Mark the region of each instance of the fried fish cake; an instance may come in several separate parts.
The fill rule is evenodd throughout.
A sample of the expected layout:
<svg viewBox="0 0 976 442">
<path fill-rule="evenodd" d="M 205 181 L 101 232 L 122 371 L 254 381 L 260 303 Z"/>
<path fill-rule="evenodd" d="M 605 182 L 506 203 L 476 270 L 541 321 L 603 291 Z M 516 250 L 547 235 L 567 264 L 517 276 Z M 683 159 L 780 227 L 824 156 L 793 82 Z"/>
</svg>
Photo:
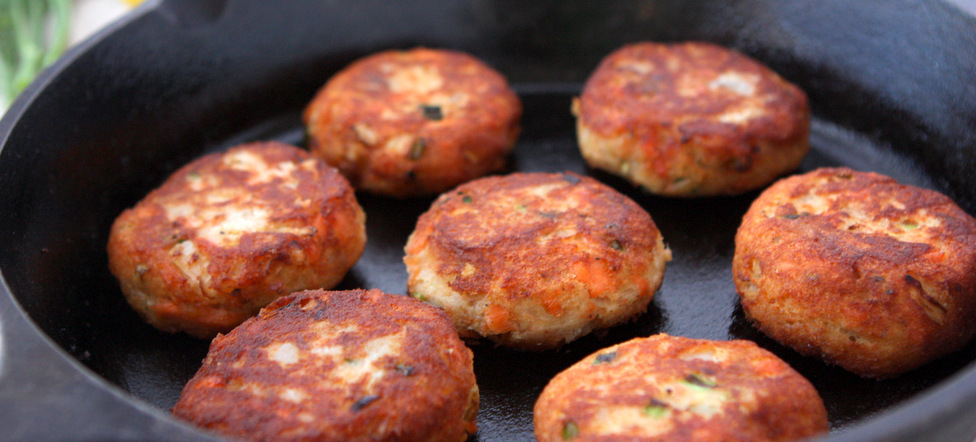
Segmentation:
<svg viewBox="0 0 976 442">
<path fill-rule="evenodd" d="M 473 357 L 443 311 L 406 296 L 386 294 L 378 290 L 325 291 L 316 290 L 295 293 L 278 299 L 228 334 L 215 337 L 201 368 L 187 384 L 172 411 L 175 416 L 225 436 L 248 440 L 312 440 L 351 441 L 355 440 L 462 441 L 475 431 L 480 396 L 473 370 Z"/>
<path fill-rule="evenodd" d="M 904 185 L 884 175 L 841 168 L 825 168 L 781 180 L 763 192 L 748 210 L 736 235 L 733 274 L 744 312 L 763 333 L 805 355 L 816 356 L 866 378 L 892 378 L 959 348 L 971 339 L 976 328 L 976 221 L 947 197 L 937 192 Z"/>
<path fill-rule="evenodd" d="M 408 271 L 408 290 L 412 295 L 445 309 L 463 338 L 483 337 L 509 347 L 531 350 L 554 348 L 596 330 L 609 327 L 643 313 L 660 285 L 671 254 L 649 214 L 630 199 L 594 179 L 573 174 L 517 173 L 506 176 L 494 176 L 474 180 L 440 196 L 420 218 L 406 245 L 404 261 Z"/>
<path fill-rule="evenodd" d="M 339 169 L 356 188 L 379 194 L 403 197 L 440 193 L 472 179 L 502 169 L 519 133 L 521 103 L 502 75 L 472 56 L 454 51 L 419 48 L 407 51 L 385 51 L 359 60 L 332 77 L 308 105 L 304 113 L 310 148 L 314 153 Z"/>
<path fill-rule="evenodd" d="M 607 56 L 589 78 L 580 97 L 573 102 L 573 111 L 577 116 L 577 135 L 581 152 L 588 165 L 623 177 L 655 194 L 679 197 L 737 194 L 764 186 L 784 173 L 796 168 L 809 149 L 809 107 L 805 93 L 763 65 L 738 52 L 708 43 L 663 44 L 644 42 L 625 46 Z"/>
<path fill-rule="evenodd" d="M 113 223 L 108 243 L 109 266 L 129 304 L 148 322 L 164 332 L 184 332 L 200 338 L 212 338 L 216 333 L 229 331 L 276 298 L 296 290 L 334 287 L 361 256 L 365 245 L 365 216 L 350 185 L 336 170 L 297 147 L 275 142 L 246 144 L 199 158 L 175 172 L 160 186 L 133 207 L 124 211 Z"/>
<path fill-rule="evenodd" d="M 597 351 L 558 374 L 547 385 L 534 405 L 534 433 L 539 442 L 574 440 L 766 441 L 788 441 L 808 438 L 828 431 L 829 425 L 824 405 L 813 385 L 779 358 L 748 340 L 714 341 L 660 335 L 638 338 Z"/>
</svg>

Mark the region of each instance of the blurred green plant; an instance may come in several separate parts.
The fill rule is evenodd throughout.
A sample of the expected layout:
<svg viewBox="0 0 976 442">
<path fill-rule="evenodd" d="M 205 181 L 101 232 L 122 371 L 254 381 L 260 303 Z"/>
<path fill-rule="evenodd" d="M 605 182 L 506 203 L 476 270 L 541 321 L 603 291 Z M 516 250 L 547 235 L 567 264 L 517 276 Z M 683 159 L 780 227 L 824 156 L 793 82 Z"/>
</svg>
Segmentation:
<svg viewBox="0 0 976 442">
<path fill-rule="evenodd" d="M 72 0 L 0 0 L 0 112 L 8 106 L 21 91 L 29 85 L 39 72 L 58 58 L 68 46 L 72 4 Z"/>
</svg>

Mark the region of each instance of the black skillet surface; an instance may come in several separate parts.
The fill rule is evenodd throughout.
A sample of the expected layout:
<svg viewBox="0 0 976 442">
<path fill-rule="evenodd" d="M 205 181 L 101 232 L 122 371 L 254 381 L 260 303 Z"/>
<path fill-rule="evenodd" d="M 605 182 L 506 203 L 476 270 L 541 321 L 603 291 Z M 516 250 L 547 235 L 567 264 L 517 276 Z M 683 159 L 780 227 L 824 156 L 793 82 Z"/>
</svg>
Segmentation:
<svg viewBox="0 0 976 442">
<path fill-rule="evenodd" d="M 581 339 L 556 352 L 520 353 L 483 344 L 473 346 L 482 401 L 477 440 L 531 440 L 531 404 L 551 376 L 595 349 L 634 337 L 658 333 L 714 339 L 750 338 L 782 357 L 813 382 L 826 402 L 835 440 L 974 440 L 976 426 L 976 366 L 976 344 L 897 379 L 881 382 L 864 380 L 779 346 L 750 327 L 737 305 L 730 269 L 735 229 L 756 192 L 736 197 L 680 200 L 653 197 L 612 176 L 586 168 L 578 155 L 569 103 L 600 58 L 626 42 L 703 39 L 734 47 L 763 61 L 808 91 L 814 112 L 810 152 L 800 170 L 837 164 L 886 173 L 904 182 L 939 190 L 955 198 L 970 214 L 976 212 L 976 188 L 969 176 L 976 167 L 976 20 L 943 3 L 914 1 L 608 1 L 418 1 L 384 2 L 292 1 L 288 2 L 171 0 L 148 3 L 130 18 L 73 51 L 38 80 L 0 122 L 0 273 L 0 439 L 207 439 L 204 435 L 169 418 L 166 412 L 205 354 L 207 342 L 161 333 L 142 323 L 125 303 L 107 268 L 104 247 L 111 220 L 181 165 L 202 154 L 254 139 L 274 139 L 304 145 L 298 113 L 328 76 L 356 58 L 383 49 L 421 45 L 462 49 L 503 71 L 524 101 L 523 131 L 512 158 L 510 171 L 578 171 L 598 178 L 632 197 L 650 212 L 674 253 L 661 290 L 646 313 L 631 323 Z M 432 199 L 397 200 L 360 194 L 367 217 L 367 252 L 338 288 L 379 288 L 395 294 L 406 291 L 401 249 L 417 218 Z"/>
</svg>

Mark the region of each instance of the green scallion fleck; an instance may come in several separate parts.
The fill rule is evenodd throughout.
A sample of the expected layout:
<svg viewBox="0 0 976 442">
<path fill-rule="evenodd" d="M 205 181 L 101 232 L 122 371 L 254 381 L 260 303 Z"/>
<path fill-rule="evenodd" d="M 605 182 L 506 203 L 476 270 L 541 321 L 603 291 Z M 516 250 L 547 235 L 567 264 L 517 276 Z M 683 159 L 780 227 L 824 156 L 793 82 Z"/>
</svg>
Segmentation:
<svg viewBox="0 0 976 442">
<path fill-rule="evenodd" d="M 668 405 L 665 403 L 656 399 L 652 399 L 651 403 L 643 408 L 643 413 L 646 415 L 653 418 L 660 418 L 664 416 L 669 410 Z"/>
<path fill-rule="evenodd" d="M 466 203 L 470 203 L 473 201 L 471 196 L 469 195 L 464 195 L 462 198 L 462 202 Z"/>
<path fill-rule="evenodd" d="M 615 239 L 610 243 L 610 247 L 615 250 L 622 250 L 623 246 L 619 240 Z"/>
<path fill-rule="evenodd" d="M 426 138 L 418 138 L 413 143 L 409 152 L 409 158 L 412 160 L 418 160 L 424 155 L 427 145 Z"/>
<path fill-rule="evenodd" d="M 562 436 L 563 440 L 571 440 L 579 436 L 579 430 L 578 425 L 574 422 L 571 421 L 564 424 L 562 431 Z"/>
<path fill-rule="evenodd" d="M 373 402 L 380 398 L 378 395 L 367 395 L 356 401 L 352 406 L 352 411 L 358 411 Z"/>
<path fill-rule="evenodd" d="M 395 368 L 399 372 L 405 376 L 409 377 L 410 376 L 415 372 L 415 368 L 413 366 L 402 364 L 397 364 Z"/>
<path fill-rule="evenodd" d="M 617 356 L 617 352 L 613 351 L 615 352 L 610 352 L 598 354 L 594 359 L 593 364 L 594 365 L 612 362 Z"/>
<path fill-rule="evenodd" d="M 420 109 L 424 118 L 433 121 L 439 121 L 443 119 L 443 113 L 441 107 L 436 105 L 430 105 L 420 104 Z"/>
<path fill-rule="evenodd" d="M 694 386 L 708 389 L 715 388 L 717 384 L 712 380 L 706 378 L 702 375 L 698 373 L 689 373 L 683 380 L 688 384 Z"/>
</svg>

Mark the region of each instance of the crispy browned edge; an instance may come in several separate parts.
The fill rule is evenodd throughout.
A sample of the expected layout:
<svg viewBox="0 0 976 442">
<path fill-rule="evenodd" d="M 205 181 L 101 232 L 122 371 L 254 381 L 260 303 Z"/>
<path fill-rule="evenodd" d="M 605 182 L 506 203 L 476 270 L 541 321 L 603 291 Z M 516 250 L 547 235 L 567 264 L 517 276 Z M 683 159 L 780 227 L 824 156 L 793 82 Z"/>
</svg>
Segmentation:
<svg viewBox="0 0 976 442">
<path fill-rule="evenodd" d="M 616 406 L 647 407 L 658 403 L 653 401 L 657 394 L 664 400 L 667 392 L 642 380 L 646 374 L 656 374 L 665 378 L 682 379 L 706 378 L 718 388 L 749 390 L 756 393 L 755 409 L 748 410 L 748 400 L 735 394 L 730 398 L 730 403 L 711 419 L 684 413 L 684 419 L 673 423 L 675 428 L 653 439 L 698 441 L 717 440 L 797 440 L 824 433 L 829 429 L 826 410 L 818 393 L 809 381 L 772 353 L 747 340 L 713 341 L 659 334 L 649 337 L 637 338 L 596 351 L 555 376 L 546 386 L 534 406 L 535 435 L 539 441 L 561 441 L 571 434 L 568 427 L 579 431 L 578 440 L 591 439 L 585 432 L 588 423 L 598 425 L 599 411 Z M 682 354 L 693 353 L 704 348 L 720 348 L 729 352 L 731 358 L 723 363 L 694 358 L 682 358 Z M 639 435 L 600 435 L 598 440 L 631 440 Z"/>
<path fill-rule="evenodd" d="M 329 79 L 305 109 L 303 120 L 307 127 L 310 150 L 338 168 L 358 188 L 386 195 L 404 197 L 438 193 L 469 180 L 503 168 L 520 131 L 521 103 L 503 75 L 467 53 L 443 49 L 416 48 L 408 51 L 393 50 L 376 53 L 356 61 Z M 402 118 L 390 119 L 383 117 L 385 111 L 405 99 L 403 95 L 392 93 L 382 80 L 389 75 L 380 66 L 392 66 L 393 70 L 425 65 L 437 67 L 445 81 L 444 90 L 463 90 L 472 97 L 462 115 L 445 115 L 432 119 L 420 108 Z M 380 149 L 387 140 L 402 135 L 414 137 L 410 148 L 402 158 L 385 154 Z M 368 140 L 355 131 L 356 124 L 369 126 L 375 135 Z"/>
<path fill-rule="evenodd" d="M 374 289 L 339 291 L 308 290 L 280 298 L 228 334 L 215 337 L 201 368 L 187 384 L 172 411 L 176 416 L 208 429 L 237 438 L 252 439 L 306 438 L 339 441 L 381 437 L 387 440 L 463 440 L 476 430 L 478 399 L 471 351 L 460 341 L 453 326 L 442 310 L 402 295 L 390 295 Z M 344 327 L 353 324 L 359 328 L 356 333 L 341 333 L 329 342 L 356 351 L 367 341 L 406 329 L 400 360 L 387 360 L 389 370 L 372 393 L 366 392 L 363 385 L 326 384 L 316 373 L 328 373 L 332 365 L 299 363 L 286 369 L 264 358 L 262 347 L 272 343 L 290 342 L 304 352 L 310 351 L 308 342 L 316 339 L 315 327 Z M 247 382 L 301 390 L 310 394 L 310 406 L 275 398 L 263 398 L 232 387 Z M 300 413 L 309 413 L 313 418 L 308 424 L 297 419 Z M 244 359 L 240 367 L 233 363 Z"/>
<path fill-rule="evenodd" d="M 652 261 L 645 255 L 656 247 L 662 236 L 648 213 L 629 198 L 595 179 L 572 173 L 546 173 L 536 172 L 487 177 L 472 181 L 440 196 L 418 220 L 416 227 L 406 246 L 407 259 L 425 249 L 432 250 L 438 261 L 422 265 L 435 267 L 435 272 L 449 282 L 450 288 L 468 299 L 487 299 L 488 293 L 494 309 L 486 327 L 493 332 L 491 337 L 513 347 L 520 347 L 521 343 L 508 341 L 504 334 L 512 328 L 507 319 L 526 300 L 541 304 L 550 315 L 559 316 L 565 309 L 584 308 L 591 310 L 595 322 L 599 312 L 596 304 L 579 305 L 561 304 L 575 265 L 613 276 L 594 285 L 591 297 L 610 297 L 624 284 L 635 284 L 641 292 L 645 308 L 660 285 L 653 287 L 644 279 Z M 541 236 L 569 226 L 577 232 L 577 241 L 552 242 L 546 247 L 538 247 L 537 239 Z M 551 201 L 564 201 L 571 193 L 581 204 L 577 209 L 547 211 Z M 553 186 L 548 202 L 524 194 L 540 186 Z M 606 247 L 600 254 L 578 251 L 578 241 Z M 525 349 L 545 349 L 560 346 L 562 341 L 542 343 L 532 342 L 524 345 Z M 479 270 L 465 275 L 468 264 Z M 499 199 L 513 204 L 497 205 Z M 598 323 L 598 329 L 612 325 Z"/>
<path fill-rule="evenodd" d="M 884 175 L 841 168 L 824 168 L 781 180 L 762 193 L 747 212 L 737 233 L 733 272 L 744 312 L 762 332 L 805 355 L 818 357 L 867 378 L 892 378 L 958 349 L 972 338 L 976 325 L 976 221 L 947 197 L 934 191 L 903 185 Z M 837 230 L 843 217 L 836 208 L 817 216 L 797 212 L 790 200 L 813 191 L 839 195 L 837 207 L 853 201 L 865 205 L 864 211 L 878 220 L 899 220 L 924 210 L 941 221 L 942 228 L 932 231 L 929 243 L 906 242 L 881 234 L 868 235 Z M 885 203 L 894 198 L 904 205 L 903 210 Z M 741 293 L 757 286 L 755 298 Z M 752 265 L 757 265 L 762 275 L 759 281 Z M 762 210 L 773 215 L 766 219 Z"/>
<path fill-rule="evenodd" d="M 151 306 L 132 304 L 136 311 L 158 329 L 169 332 L 185 331 L 190 335 L 209 339 L 219 332 L 226 332 L 254 314 L 272 299 L 293 291 L 277 275 L 296 265 L 309 267 L 299 273 L 315 272 L 313 278 L 322 280 L 319 288 L 332 288 L 359 258 L 365 246 L 365 216 L 349 183 L 333 168 L 322 162 L 316 164 L 317 179 L 302 179 L 297 190 L 287 190 L 275 185 L 251 185 L 240 181 L 240 174 L 221 165 L 225 153 L 217 152 L 199 158 L 178 169 L 158 188 L 152 191 L 133 207 L 122 212 L 113 223 L 107 246 L 110 270 L 119 282 L 131 305 L 135 300 L 128 291 L 137 289 L 147 293 L 158 302 Z M 156 201 L 193 194 L 186 186 L 188 176 L 215 176 L 242 192 L 260 194 L 277 222 L 299 223 L 315 228 L 312 236 L 264 232 L 244 233 L 237 248 L 228 249 L 197 239 L 196 230 L 178 222 L 171 222 L 162 206 Z M 219 299 L 197 296 L 196 281 L 187 278 L 171 261 L 169 254 L 173 245 L 192 237 L 197 247 L 212 258 L 209 270 L 219 295 Z M 254 142 L 235 147 L 227 151 L 251 150 L 273 162 L 288 161 L 297 163 L 312 158 L 305 150 L 278 142 Z M 291 263 L 290 254 L 298 249 L 307 258 L 305 263 Z M 297 196 L 313 199 L 307 209 L 293 204 Z"/>
<path fill-rule="evenodd" d="M 587 81 L 583 91 L 573 107 L 581 125 L 606 140 L 627 135 L 631 140 L 623 149 L 627 157 L 639 156 L 633 151 L 641 151 L 644 171 L 665 181 L 688 178 L 673 176 L 672 170 L 690 150 L 694 150 L 698 166 L 715 174 L 707 180 L 721 181 L 720 187 L 702 183 L 704 194 L 737 194 L 767 184 L 777 176 L 795 168 L 809 149 L 809 127 L 810 113 L 807 95 L 799 87 L 785 80 L 774 71 L 738 51 L 706 42 L 663 43 L 641 42 L 626 45 L 605 57 Z M 726 124 L 713 119 L 735 100 L 708 93 L 690 97 L 678 95 L 672 74 L 661 68 L 653 70 L 654 83 L 636 84 L 621 81 L 612 66 L 620 60 L 646 60 L 662 66 L 672 63 L 696 68 L 704 75 L 714 71 L 732 69 L 757 76 L 759 80 L 755 94 L 773 96 L 773 100 L 764 103 L 766 115 L 748 120 L 747 124 Z M 691 196 L 671 193 L 665 189 L 649 189 L 670 196 Z M 620 175 L 620 170 L 607 170 Z"/>
</svg>

